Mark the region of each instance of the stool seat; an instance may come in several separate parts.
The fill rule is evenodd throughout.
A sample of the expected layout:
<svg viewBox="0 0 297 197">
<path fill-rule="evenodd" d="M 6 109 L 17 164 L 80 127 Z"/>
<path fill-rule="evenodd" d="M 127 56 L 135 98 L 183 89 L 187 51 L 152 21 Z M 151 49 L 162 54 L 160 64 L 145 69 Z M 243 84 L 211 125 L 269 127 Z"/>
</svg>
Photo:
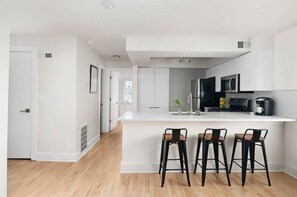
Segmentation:
<svg viewBox="0 0 297 197">
<path fill-rule="evenodd" d="M 204 137 L 204 133 L 199 133 L 198 135 L 199 139 L 203 140 L 203 136 L 205 140 L 210 141 L 212 140 L 212 134 L 210 133 L 205 134 L 205 135 Z M 220 141 L 224 141 L 222 140 L 226 139 L 222 136 L 220 136 L 219 139 Z"/>
<path fill-rule="evenodd" d="M 172 140 L 173 136 L 171 133 L 165 133 L 167 134 L 163 134 L 163 139 L 166 140 Z M 186 139 L 184 135 L 182 134 L 180 134 L 180 136 L 179 140 L 181 141 L 185 141 Z"/>
<path fill-rule="evenodd" d="M 246 134 L 244 138 L 245 141 L 251 141 L 253 136 L 253 134 Z M 244 134 L 242 134 L 236 133 L 235 136 L 236 139 L 243 140 L 243 138 Z M 265 138 L 264 137 L 260 137 L 259 140 L 260 141 L 264 141 Z"/>
</svg>

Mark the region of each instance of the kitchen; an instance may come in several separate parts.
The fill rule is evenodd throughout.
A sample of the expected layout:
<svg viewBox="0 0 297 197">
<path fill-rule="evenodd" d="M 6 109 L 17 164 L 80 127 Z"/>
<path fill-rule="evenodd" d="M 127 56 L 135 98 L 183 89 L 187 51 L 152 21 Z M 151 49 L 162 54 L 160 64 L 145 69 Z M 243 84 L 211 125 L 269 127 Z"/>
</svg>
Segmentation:
<svg viewBox="0 0 297 197">
<path fill-rule="evenodd" d="M 278 73 L 274 73 L 279 70 L 277 63 L 288 54 L 278 49 L 284 42 L 281 38 L 286 34 L 296 32 L 296 27 L 275 36 L 259 36 L 244 44 L 251 46 L 250 50 L 234 57 L 221 60 L 218 58 L 219 63 L 215 65 L 210 63 L 217 62 L 216 58 L 208 58 L 217 55 L 215 50 L 206 57 L 184 58 L 177 59 L 169 65 L 156 66 L 156 62 L 152 62 L 153 68 L 149 66 L 137 69 L 138 80 L 132 82 L 138 85 L 138 107 L 137 112 L 128 112 L 120 117 L 123 127 L 123 135 L 121 173 L 152 173 L 158 171 L 159 161 L 159 156 L 158 152 L 161 148 L 160 140 L 162 132 L 169 128 L 187 128 L 189 172 L 194 171 L 197 139 L 197 134 L 208 128 L 227 128 L 226 148 L 228 164 L 230 165 L 234 134 L 241 133 L 250 128 L 268 129 L 267 146 L 268 164 L 271 171 L 283 171 L 294 176 L 297 174 L 292 165 L 283 161 L 285 155 L 285 161 L 291 161 L 293 155 L 291 143 L 286 144 L 289 135 L 294 134 L 295 120 L 294 111 L 285 106 L 294 106 L 295 94 L 290 91 L 276 91 Z M 178 162 L 168 163 L 170 169 L 179 169 Z M 201 67 L 191 68 L 191 63 L 193 61 L 200 61 Z M 167 157 L 176 158 L 179 150 L 175 149 Z M 257 149 L 255 155 L 262 155 L 261 149 Z M 234 165 L 233 170 L 239 172 L 240 168 Z M 241 154 L 237 151 L 234 156 L 238 157 Z M 180 66 L 187 67 L 187 63 L 189 68 L 177 68 Z M 214 166 L 211 162 L 207 165 Z M 145 140 L 146 146 L 142 146 Z M 212 65 L 207 68 L 208 64 Z"/>
<path fill-rule="evenodd" d="M 278 1 L 274 0 L 232 0 L 228 1 L 202 0 L 187 2 L 167 0 L 135 1 L 100 0 L 82 1 L 67 1 L 11 0 L 0 2 L 1 99 L 0 166 L 0 196 L 180 196 L 297 196 L 297 170 L 296 142 L 297 136 L 297 77 L 297 19 L 296 14 L 297 2 L 293 0 Z M 26 95 L 16 97 L 12 92 Z M 12 155 L 14 151 L 22 154 Z M 14 109 L 10 106 L 14 102 Z"/>
</svg>

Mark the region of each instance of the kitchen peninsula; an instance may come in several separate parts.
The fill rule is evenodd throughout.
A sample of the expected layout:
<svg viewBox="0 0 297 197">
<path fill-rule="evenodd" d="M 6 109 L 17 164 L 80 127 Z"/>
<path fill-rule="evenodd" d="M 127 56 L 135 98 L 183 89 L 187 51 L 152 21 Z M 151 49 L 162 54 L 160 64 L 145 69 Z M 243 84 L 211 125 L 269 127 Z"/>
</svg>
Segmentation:
<svg viewBox="0 0 297 197">
<path fill-rule="evenodd" d="M 226 142 L 226 146 L 228 159 L 228 164 L 230 160 L 232 148 L 235 133 L 242 133 L 249 128 L 255 128 L 268 129 L 269 131 L 266 139 L 267 143 L 267 151 L 269 167 L 271 171 L 282 171 L 283 169 L 284 126 L 286 122 L 296 121 L 295 119 L 273 116 L 256 116 L 249 113 L 237 112 L 203 112 L 200 116 L 192 115 L 176 115 L 166 112 L 125 112 L 120 118 L 122 125 L 122 152 L 121 173 L 153 173 L 157 172 L 159 161 L 161 145 L 161 138 L 163 133 L 166 128 L 188 128 L 188 134 L 187 147 L 189 162 L 191 171 L 193 170 L 194 158 L 196 153 L 197 139 L 198 133 L 203 133 L 206 128 L 225 128 L 228 130 Z M 176 157 L 178 154 L 177 148 L 169 152 L 169 158 Z M 262 161 L 260 150 L 256 149 L 256 158 L 260 161 Z M 179 164 L 175 162 L 170 162 L 168 167 L 174 167 Z M 236 154 L 237 158 L 240 154 L 240 148 L 238 148 Z M 213 156 L 212 146 L 209 154 Z M 234 166 L 234 171 L 240 170 Z M 210 161 L 208 165 L 213 165 Z"/>
</svg>

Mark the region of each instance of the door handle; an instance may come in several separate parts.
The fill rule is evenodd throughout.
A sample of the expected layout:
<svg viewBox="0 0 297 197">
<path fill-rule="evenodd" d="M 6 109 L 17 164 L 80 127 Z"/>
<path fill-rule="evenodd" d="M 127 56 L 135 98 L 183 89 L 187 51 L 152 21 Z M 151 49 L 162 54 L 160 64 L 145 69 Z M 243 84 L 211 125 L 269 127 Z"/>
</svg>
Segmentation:
<svg viewBox="0 0 297 197">
<path fill-rule="evenodd" d="M 20 112 L 29 113 L 30 113 L 30 109 L 26 109 L 24 110 L 20 110 Z"/>
</svg>

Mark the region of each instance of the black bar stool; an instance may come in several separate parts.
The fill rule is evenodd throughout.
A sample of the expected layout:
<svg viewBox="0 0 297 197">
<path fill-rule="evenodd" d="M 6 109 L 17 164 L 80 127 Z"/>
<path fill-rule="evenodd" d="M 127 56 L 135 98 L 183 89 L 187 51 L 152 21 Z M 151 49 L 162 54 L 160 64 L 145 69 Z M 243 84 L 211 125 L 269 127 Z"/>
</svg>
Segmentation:
<svg viewBox="0 0 297 197">
<path fill-rule="evenodd" d="M 197 164 L 202 168 L 202 186 L 204 186 L 206 175 L 206 170 L 216 170 L 217 173 L 219 173 L 219 170 L 225 170 L 226 172 L 228 184 L 230 187 L 231 185 L 229 177 L 227 159 L 225 145 L 225 140 L 227 132 L 227 129 L 213 129 L 207 128 L 204 133 L 199 133 L 198 136 L 197 152 L 196 156 L 194 172 L 196 174 Z M 208 158 L 208 152 L 209 144 L 212 143 L 214 148 L 214 157 L 216 158 Z M 223 155 L 224 163 L 222 163 L 219 159 L 218 148 L 220 144 L 221 146 Z M 215 168 L 207 168 L 207 160 L 214 160 L 215 162 Z M 201 142 L 202 142 L 203 146 L 202 155 L 202 159 L 199 159 L 199 154 Z M 219 168 L 219 163 L 220 163 L 225 167 L 223 168 Z M 224 136 L 220 136 L 222 131 L 225 131 Z M 199 162 L 199 160 L 202 160 L 202 166 Z M 210 131 L 212 132 L 210 133 L 206 133 Z"/>
<path fill-rule="evenodd" d="M 167 128 L 164 133 L 162 137 L 161 155 L 160 157 L 159 174 L 160 174 L 162 168 L 162 180 L 161 187 L 163 187 L 165 181 L 166 171 L 175 170 L 181 170 L 182 173 L 186 170 L 188 185 L 191 186 L 190 183 L 189 173 L 188 166 L 188 162 L 186 146 L 187 134 L 187 129 L 183 128 L 174 129 L 170 128 Z M 179 159 L 168 159 L 169 147 L 169 146 L 173 144 L 177 144 L 178 145 L 179 155 Z M 167 161 L 169 160 L 179 160 L 181 168 L 179 169 L 167 169 Z M 185 168 L 184 170 L 184 165 L 182 164 L 185 164 Z"/>
<path fill-rule="evenodd" d="M 269 175 L 267 160 L 265 145 L 264 141 L 267 135 L 268 131 L 267 129 L 247 129 L 244 134 L 235 134 L 235 136 L 231 161 L 229 173 L 231 173 L 232 165 L 234 163 L 239 166 L 242 170 L 242 186 L 244 186 L 246 178 L 246 170 L 251 170 L 252 173 L 254 173 L 254 170 L 266 170 L 267 177 L 268 181 L 268 185 L 271 186 Z M 257 146 L 261 146 L 264 160 L 264 164 L 261 163 L 256 160 L 255 159 L 255 147 Z M 242 154 L 241 159 L 239 158 L 234 158 L 237 142 L 241 142 L 242 144 Z M 264 168 L 259 169 L 255 169 L 254 166 L 255 162 Z M 241 160 L 242 162 L 241 166 L 235 161 L 237 160 Z M 250 160 L 250 168 L 247 168 L 247 161 Z M 250 150 L 250 159 L 249 160 L 248 158 L 248 150 Z M 249 133 L 247 132 L 252 132 L 253 133 Z"/>
</svg>

